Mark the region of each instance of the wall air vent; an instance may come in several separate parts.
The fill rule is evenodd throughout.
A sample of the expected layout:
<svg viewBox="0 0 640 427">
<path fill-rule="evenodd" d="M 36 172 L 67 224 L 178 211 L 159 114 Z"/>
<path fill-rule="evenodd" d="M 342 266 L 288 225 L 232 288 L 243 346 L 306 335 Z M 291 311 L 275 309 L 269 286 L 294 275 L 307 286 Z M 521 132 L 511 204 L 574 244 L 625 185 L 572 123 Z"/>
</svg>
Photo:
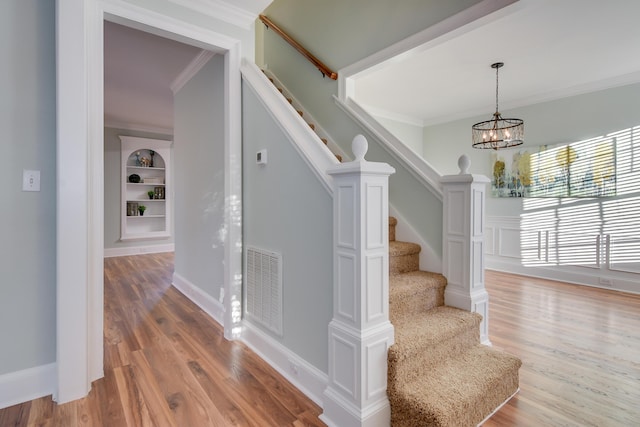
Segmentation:
<svg viewBox="0 0 640 427">
<path fill-rule="evenodd" d="M 282 258 L 280 254 L 251 247 L 247 247 L 245 265 L 247 282 L 246 301 L 246 313 L 248 318 L 264 326 L 278 335 L 282 336 L 283 322 L 282 310 L 283 304 L 282 279 Z"/>
</svg>

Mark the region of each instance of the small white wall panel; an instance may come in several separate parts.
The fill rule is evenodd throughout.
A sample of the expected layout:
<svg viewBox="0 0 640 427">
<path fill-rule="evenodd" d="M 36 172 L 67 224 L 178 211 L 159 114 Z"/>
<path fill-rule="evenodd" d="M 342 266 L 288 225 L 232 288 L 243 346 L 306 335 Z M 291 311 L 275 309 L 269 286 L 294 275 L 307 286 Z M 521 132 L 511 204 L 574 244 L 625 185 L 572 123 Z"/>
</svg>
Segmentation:
<svg viewBox="0 0 640 427">
<path fill-rule="evenodd" d="M 367 185 L 366 190 L 366 219 L 367 231 L 366 236 L 367 240 L 366 245 L 366 249 L 375 249 L 383 247 L 385 243 L 384 238 L 385 234 L 382 226 L 386 223 L 383 218 L 384 215 L 383 210 L 384 206 L 382 202 L 383 198 L 383 187 L 378 185 Z"/>
<path fill-rule="evenodd" d="M 337 267 L 338 273 L 338 282 L 339 286 L 337 292 L 337 314 L 351 322 L 355 322 L 356 308 L 355 302 L 356 298 L 355 292 L 356 288 L 355 283 L 356 283 L 355 258 L 353 254 L 338 253 L 338 263 Z"/>
<path fill-rule="evenodd" d="M 498 231 L 499 255 L 504 257 L 521 258 L 519 229 L 500 228 Z"/>
<path fill-rule="evenodd" d="M 484 251 L 485 249 L 485 254 L 491 255 L 495 254 L 495 239 L 494 235 L 495 231 L 494 227 L 486 226 L 485 229 L 485 244 Z"/>
<path fill-rule="evenodd" d="M 483 228 L 484 226 L 484 193 L 475 189 L 473 191 L 473 203 L 474 205 L 471 211 L 473 214 L 473 221 L 472 228 L 471 232 L 472 236 L 482 236 L 484 232 Z"/>
<path fill-rule="evenodd" d="M 464 209 L 465 191 L 450 191 L 448 195 L 448 229 L 447 231 L 449 235 L 464 235 L 465 227 L 465 216 L 466 214 Z"/>
<path fill-rule="evenodd" d="M 365 354 L 366 372 L 370 373 L 365 378 L 366 383 L 365 386 L 365 395 L 366 399 L 372 399 L 382 394 L 386 394 L 387 382 L 387 370 L 373 369 L 376 367 L 383 366 L 387 367 L 387 339 L 385 338 L 368 345 L 365 350 Z"/>
<path fill-rule="evenodd" d="M 384 276 L 384 261 L 383 256 L 370 256 L 366 258 L 366 294 L 367 322 L 372 322 L 379 319 L 384 320 L 386 311 L 383 304 L 386 300 L 384 297 L 383 274 Z"/>
<path fill-rule="evenodd" d="M 447 259 L 448 265 L 447 270 L 449 274 L 447 278 L 449 286 L 461 287 L 463 283 L 463 270 L 461 267 L 463 258 L 465 254 L 464 247 L 464 242 L 460 241 L 449 240 Z"/>
<path fill-rule="evenodd" d="M 472 264 L 471 268 L 472 280 L 472 288 L 484 288 L 484 276 L 483 253 L 483 242 L 474 242 L 472 245 Z"/>
<path fill-rule="evenodd" d="M 339 362 L 334 365 L 334 376 L 333 380 L 334 384 L 338 386 L 341 391 L 355 399 L 357 395 L 356 369 L 357 365 L 357 351 L 354 344 L 337 336 L 333 335 L 333 360 Z"/>
<path fill-rule="evenodd" d="M 356 236 L 355 215 L 356 211 L 355 206 L 355 198 L 356 190 L 353 185 L 343 185 L 338 187 L 337 196 L 338 209 L 336 214 L 338 233 L 338 246 L 351 249 L 355 249 Z"/>
</svg>

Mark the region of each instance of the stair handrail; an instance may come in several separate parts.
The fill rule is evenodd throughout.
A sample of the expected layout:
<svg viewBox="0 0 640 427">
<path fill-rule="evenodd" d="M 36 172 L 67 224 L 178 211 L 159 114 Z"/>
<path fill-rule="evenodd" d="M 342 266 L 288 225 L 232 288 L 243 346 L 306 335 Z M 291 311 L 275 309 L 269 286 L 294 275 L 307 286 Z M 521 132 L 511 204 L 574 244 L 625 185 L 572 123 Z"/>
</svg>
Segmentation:
<svg viewBox="0 0 640 427">
<path fill-rule="evenodd" d="M 318 68 L 318 70 L 322 73 L 323 77 L 327 76 L 333 80 L 337 80 L 338 74 L 332 70 L 312 54 L 284 31 L 265 15 L 261 14 L 260 13 L 259 18 L 265 25 L 267 29 L 271 28 L 275 33 L 279 35 L 300 53 L 308 60 Z"/>
</svg>

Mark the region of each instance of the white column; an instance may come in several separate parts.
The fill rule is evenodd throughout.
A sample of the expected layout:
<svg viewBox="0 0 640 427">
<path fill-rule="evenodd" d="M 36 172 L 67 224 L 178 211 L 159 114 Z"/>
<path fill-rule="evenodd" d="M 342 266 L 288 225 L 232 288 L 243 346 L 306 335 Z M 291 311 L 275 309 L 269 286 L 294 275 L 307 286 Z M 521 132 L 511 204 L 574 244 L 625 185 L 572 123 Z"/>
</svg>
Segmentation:
<svg viewBox="0 0 640 427">
<path fill-rule="evenodd" d="M 333 318 L 329 325 L 329 383 L 324 393 L 324 411 L 320 418 L 328 425 L 338 427 L 365 426 L 388 427 L 390 423 L 390 407 L 386 392 L 387 384 L 387 350 L 393 344 L 394 331 L 389 319 L 389 276 L 388 231 L 388 176 L 396 171 L 389 164 L 369 162 L 364 159 L 368 146 L 365 138 L 359 134 L 353 139 L 352 148 L 355 158 L 353 162 L 340 164 L 327 171 L 334 179 L 334 263 Z"/>
<path fill-rule="evenodd" d="M 468 174 L 469 160 L 465 154 L 459 160 L 460 174 L 442 177 L 443 191 L 443 273 L 448 282 L 445 292 L 445 304 L 451 306 L 479 313 L 484 317 L 480 327 L 480 338 L 482 343 L 490 345 L 488 330 L 488 296 L 484 283 L 484 233 L 486 185 L 490 182 L 487 176 Z"/>
</svg>

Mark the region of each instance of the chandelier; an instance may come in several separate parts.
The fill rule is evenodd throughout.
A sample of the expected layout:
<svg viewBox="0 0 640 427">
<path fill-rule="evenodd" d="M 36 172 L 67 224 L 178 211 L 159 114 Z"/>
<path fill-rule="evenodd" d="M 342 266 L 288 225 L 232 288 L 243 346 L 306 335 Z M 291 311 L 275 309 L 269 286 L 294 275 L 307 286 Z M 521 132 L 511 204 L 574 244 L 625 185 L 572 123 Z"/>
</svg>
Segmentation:
<svg viewBox="0 0 640 427">
<path fill-rule="evenodd" d="M 506 118 L 502 118 L 498 108 L 498 70 L 505 64 L 501 62 L 497 62 L 490 66 L 496 70 L 496 110 L 493 115 L 493 119 L 477 123 L 472 126 L 472 144 L 473 148 L 488 149 L 497 149 L 517 146 L 523 144 L 524 130 L 524 123 L 522 119 Z"/>
</svg>

